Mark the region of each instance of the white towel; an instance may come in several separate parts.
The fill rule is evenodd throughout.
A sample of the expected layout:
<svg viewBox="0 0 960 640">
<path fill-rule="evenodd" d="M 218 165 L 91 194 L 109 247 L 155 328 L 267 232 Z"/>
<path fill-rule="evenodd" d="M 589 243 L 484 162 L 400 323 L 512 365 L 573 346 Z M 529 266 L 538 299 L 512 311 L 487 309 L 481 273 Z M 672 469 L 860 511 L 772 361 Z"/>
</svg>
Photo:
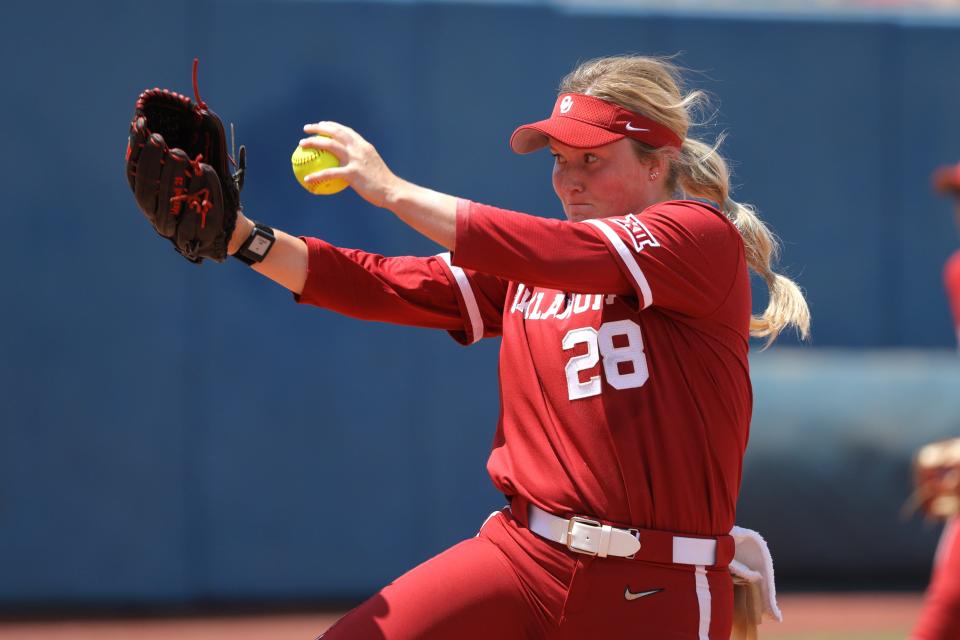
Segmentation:
<svg viewBox="0 0 960 640">
<path fill-rule="evenodd" d="M 729 566 L 729 570 L 734 576 L 759 586 L 762 597 L 764 615 L 777 621 L 782 621 L 782 614 L 777 605 L 772 558 L 766 542 L 758 532 L 735 525 L 729 534 L 734 538 L 736 546 L 735 555 Z"/>
</svg>

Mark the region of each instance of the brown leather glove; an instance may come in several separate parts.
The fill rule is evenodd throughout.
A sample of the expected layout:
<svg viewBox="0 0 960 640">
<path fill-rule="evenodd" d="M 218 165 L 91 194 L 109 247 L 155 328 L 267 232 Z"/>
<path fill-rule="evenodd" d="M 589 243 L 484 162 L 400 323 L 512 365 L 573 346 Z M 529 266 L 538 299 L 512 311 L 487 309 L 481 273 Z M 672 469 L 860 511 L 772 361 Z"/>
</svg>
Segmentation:
<svg viewBox="0 0 960 640">
<path fill-rule="evenodd" d="M 126 154 L 126 175 L 137 204 L 157 233 L 171 241 L 178 252 L 191 262 L 200 263 L 206 257 L 222 263 L 227 258 L 227 245 L 236 224 L 245 167 L 245 150 L 241 145 L 238 164 L 228 155 L 223 124 L 218 116 L 200 99 L 197 84 L 197 60 L 194 60 L 193 78 L 196 104 L 184 95 L 158 88 L 145 90 L 137 99 Z M 231 163 L 237 167 L 236 173 L 231 171 Z"/>
</svg>

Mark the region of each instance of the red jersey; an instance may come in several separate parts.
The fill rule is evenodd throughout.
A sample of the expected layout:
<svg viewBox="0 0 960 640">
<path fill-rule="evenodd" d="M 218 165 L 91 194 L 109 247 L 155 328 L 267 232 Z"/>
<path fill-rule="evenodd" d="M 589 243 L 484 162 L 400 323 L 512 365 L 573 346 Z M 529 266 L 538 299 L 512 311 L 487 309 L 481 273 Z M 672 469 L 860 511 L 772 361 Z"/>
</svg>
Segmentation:
<svg viewBox="0 0 960 640">
<path fill-rule="evenodd" d="M 960 346 L 960 249 L 952 254 L 945 264 L 943 275 L 948 299 L 952 313 L 956 335 L 958 340 L 958 346 Z"/>
<path fill-rule="evenodd" d="M 308 278 L 300 300 L 358 317 L 446 329 L 465 344 L 487 336 L 503 336 L 500 357 L 501 415 L 487 468 L 494 483 L 505 495 L 519 495 L 557 515 L 582 514 L 623 525 L 705 535 L 725 535 L 733 525 L 752 405 L 747 355 L 751 301 L 748 275 L 741 236 L 725 216 L 707 205 L 691 201 L 667 201 L 626 217 L 572 222 L 540 218 L 460 200 L 455 254 L 430 258 L 385 258 L 308 239 L 310 258 Z"/>
</svg>

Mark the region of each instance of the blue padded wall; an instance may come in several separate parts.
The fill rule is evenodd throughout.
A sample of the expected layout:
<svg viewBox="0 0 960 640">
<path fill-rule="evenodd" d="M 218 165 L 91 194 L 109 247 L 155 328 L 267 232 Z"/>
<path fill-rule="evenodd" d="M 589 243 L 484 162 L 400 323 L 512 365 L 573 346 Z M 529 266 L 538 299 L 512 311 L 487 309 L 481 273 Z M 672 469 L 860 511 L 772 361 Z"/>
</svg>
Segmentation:
<svg viewBox="0 0 960 640">
<path fill-rule="evenodd" d="M 860 455 L 875 434 L 864 426 L 848 437 L 849 420 L 863 407 L 864 378 L 899 371 L 895 361 L 865 361 L 854 351 L 820 361 L 820 348 L 950 347 L 954 341 L 938 270 L 957 242 L 947 204 L 930 194 L 927 176 L 936 165 L 960 159 L 959 87 L 943 71 L 960 67 L 960 24 L 885 19 L 829 20 L 570 11 L 544 5 L 492 6 L 421 3 L 218 1 L 147 3 L 19 3 L 6 8 L 0 30 L 5 92 L 0 162 L 4 235 L 0 357 L 0 605 L 169 604 L 240 600 L 318 600 L 367 594 L 405 569 L 473 532 L 501 501 L 485 476 L 484 465 L 498 411 L 495 342 L 463 350 L 441 333 L 362 323 L 294 305 L 288 294 L 238 264 L 190 266 L 152 233 L 135 208 L 123 176 L 123 154 L 133 100 L 148 85 L 190 92 L 190 61 L 199 54 L 201 95 L 236 128 L 251 157 L 244 201 L 249 214 L 282 229 L 388 254 L 430 254 L 438 248 L 349 192 L 320 200 L 296 185 L 287 163 L 305 122 L 334 118 L 367 135 L 400 175 L 458 195 L 542 215 L 560 214 L 549 184 L 549 156 L 514 157 L 505 144 L 514 126 L 549 113 L 559 78 L 585 57 L 629 51 L 669 54 L 681 51 L 693 83 L 718 95 L 719 114 L 701 133 L 730 132 L 725 151 L 735 162 L 736 197 L 756 204 L 785 240 L 783 267 L 807 289 L 815 318 L 812 364 L 797 371 L 797 385 L 767 393 L 767 369 L 758 366 L 756 436 L 747 461 L 742 508 L 748 526 L 772 530 L 782 576 L 811 566 L 809 547 L 792 542 L 814 519 L 786 520 L 762 487 L 774 487 L 783 446 L 817 422 L 835 444 L 794 461 L 806 474 Z M 923 572 L 934 538 L 890 519 L 916 433 L 883 449 L 888 477 L 857 486 L 876 545 L 895 540 L 905 552 L 893 569 Z M 955 401 L 942 404 L 886 386 L 877 399 L 930 419 L 941 436 L 956 422 L 955 386 L 942 391 Z M 921 352 L 909 384 L 925 388 L 956 370 L 936 352 Z M 827 520 L 835 516 L 816 483 L 790 484 L 791 501 Z M 834 548 L 856 570 L 876 566 L 860 539 L 846 538 Z M 819 366 L 833 372 L 825 395 Z M 787 424 L 781 416 L 817 416 Z"/>
</svg>

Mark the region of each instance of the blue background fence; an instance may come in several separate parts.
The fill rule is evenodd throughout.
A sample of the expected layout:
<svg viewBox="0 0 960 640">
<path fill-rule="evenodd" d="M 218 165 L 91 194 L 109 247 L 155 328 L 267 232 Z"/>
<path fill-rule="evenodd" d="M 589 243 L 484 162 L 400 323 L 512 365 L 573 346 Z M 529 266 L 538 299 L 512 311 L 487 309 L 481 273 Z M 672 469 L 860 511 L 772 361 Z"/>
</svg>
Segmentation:
<svg viewBox="0 0 960 640">
<path fill-rule="evenodd" d="M 785 240 L 783 268 L 806 288 L 815 319 L 812 347 L 779 347 L 754 359 L 756 411 L 741 503 L 741 523 L 765 532 L 774 548 L 780 580 L 836 585 L 836 566 L 876 587 L 924 578 L 937 531 L 897 517 L 908 490 L 908 455 L 920 442 L 956 433 L 960 417 L 960 372 L 939 270 L 957 242 L 948 205 L 930 194 L 928 177 L 933 167 L 960 159 L 960 87 L 945 70 L 960 68 L 960 21 L 885 17 L 835 20 L 574 10 L 546 5 L 220 1 L 133 3 L 113 1 L 87 6 L 63 3 L 8 6 L 0 30 L 5 92 L 1 130 L 3 312 L 0 326 L 0 603 L 3 607 L 304 600 L 359 597 L 474 530 L 501 501 L 483 471 L 497 415 L 496 341 L 463 350 L 439 332 L 362 323 L 294 305 L 288 294 L 238 264 L 188 265 L 149 229 L 137 211 L 123 177 L 123 155 L 134 98 L 149 85 L 190 92 L 190 61 L 199 54 L 201 95 L 236 129 L 250 156 L 244 203 L 249 215 L 286 230 L 387 254 L 430 254 L 438 249 L 350 192 L 322 200 L 294 183 L 288 159 L 306 121 L 338 119 L 365 134 L 400 175 L 450 193 L 519 210 L 557 216 L 548 155 L 514 156 L 506 145 L 514 126 L 549 114 L 559 79 L 581 59 L 620 52 L 682 53 L 693 84 L 717 95 L 719 114 L 698 132 L 707 139 L 729 131 L 725 152 L 736 161 L 736 198 L 755 203 Z"/>
</svg>

